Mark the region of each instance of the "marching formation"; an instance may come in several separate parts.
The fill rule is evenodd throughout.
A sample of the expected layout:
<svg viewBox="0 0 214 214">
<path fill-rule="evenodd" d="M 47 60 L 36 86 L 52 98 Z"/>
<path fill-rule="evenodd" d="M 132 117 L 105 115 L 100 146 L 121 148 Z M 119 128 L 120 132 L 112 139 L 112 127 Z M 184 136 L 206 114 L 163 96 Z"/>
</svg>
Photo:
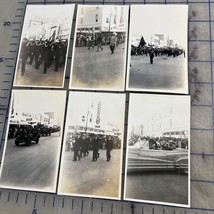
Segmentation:
<svg viewBox="0 0 214 214">
<path fill-rule="evenodd" d="M 65 64 L 67 47 L 68 43 L 68 40 L 62 37 L 56 38 L 55 40 L 55 36 L 54 34 L 48 39 L 49 38 L 33 39 L 29 39 L 25 38 L 22 40 L 20 56 L 21 68 L 21 74 L 24 75 L 25 71 L 25 66 L 28 59 L 29 59 L 29 65 L 33 65 L 34 63 L 35 69 L 39 69 L 42 64 L 43 66 L 43 72 L 46 73 L 48 68 L 50 68 L 53 63 L 54 63 L 54 69 L 57 73 L 59 67 L 63 67 Z"/>
<path fill-rule="evenodd" d="M 101 136 L 100 136 L 96 134 L 89 134 L 81 133 L 77 132 L 71 139 L 67 141 L 67 144 L 66 151 L 73 151 L 73 161 L 76 161 L 87 156 L 89 156 L 89 151 L 92 150 L 92 162 L 97 161 L 100 156 L 99 149 L 105 149 L 106 151 L 106 161 L 110 161 L 111 159 L 111 151 L 114 149 L 120 148 L 121 147 L 121 143 L 118 137 L 118 136 L 105 135 Z"/>
<path fill-rule="evenodd" d="M 144 39 L 142 36 L 141 39 L 138 45 L 139 46 L 131 45 L 131 55 L 137 55 L 135 56 L 142 55 L 149 55 L 150 59 L 150 64 L 153 64 L 153 58 L 155 57 L 162 56 L 165 60 L 166 58 L 171 56 L 176 57 L 182 54 L 184 55 L 184 59 L 186 57 L 185 54 L 185 50 L 177 47 L 173 47 L 167 46 L 158 47 L 152 44 L 147 44 Z"/>
</svg>

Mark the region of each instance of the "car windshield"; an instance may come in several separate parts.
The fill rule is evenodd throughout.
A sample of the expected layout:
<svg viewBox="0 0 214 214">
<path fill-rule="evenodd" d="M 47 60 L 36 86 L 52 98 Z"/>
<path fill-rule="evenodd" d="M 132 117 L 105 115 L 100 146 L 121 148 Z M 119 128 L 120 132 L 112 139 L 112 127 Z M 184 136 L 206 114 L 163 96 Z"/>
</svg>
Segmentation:
<svg viewBox="0 0 214 214">
<path fill-rule="evenodd" d="M 133 146 L 133 147 L 138 148 L 149 149 L 149 141 L 143 140 L 139 140 L 141 141 L 137 141 Z"/>
</svg>

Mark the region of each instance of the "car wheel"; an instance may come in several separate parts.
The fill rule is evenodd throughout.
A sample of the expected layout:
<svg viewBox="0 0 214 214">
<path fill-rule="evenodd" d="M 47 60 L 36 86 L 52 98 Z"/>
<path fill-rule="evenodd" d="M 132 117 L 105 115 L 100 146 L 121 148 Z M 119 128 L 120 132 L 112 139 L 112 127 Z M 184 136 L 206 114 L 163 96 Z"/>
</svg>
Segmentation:
<svg viewBox="0 0 214 214">
<path fill-rule="evenodd" d="M 15 140 L 15 145 L 18 146 L 20 142 L 17 140 Z"/>
<path fill-rule="evenodd" d="M 27 146 L 30 146 L 31 142 L 31 140 L 27 140 L 26 143 Z"/>
</svg>

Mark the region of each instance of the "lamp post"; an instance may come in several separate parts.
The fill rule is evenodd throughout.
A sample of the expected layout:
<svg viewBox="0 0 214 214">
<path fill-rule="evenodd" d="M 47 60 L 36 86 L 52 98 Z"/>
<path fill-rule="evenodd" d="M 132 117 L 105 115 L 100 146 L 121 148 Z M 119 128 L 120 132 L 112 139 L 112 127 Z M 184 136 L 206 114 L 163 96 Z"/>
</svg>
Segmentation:
<svg viewBox="0 0 214 214">
<path fill-rule="evenodd" d="M 86 120 L 85 129 L 85 134 L 87 131 L 89 119 L 90 116 L 90 123 L 92 119 L 92 117 L 93 115 L 89 109 L 89 105 L 88 104 L 88 108 L 86 116 Z"/>
</svg>

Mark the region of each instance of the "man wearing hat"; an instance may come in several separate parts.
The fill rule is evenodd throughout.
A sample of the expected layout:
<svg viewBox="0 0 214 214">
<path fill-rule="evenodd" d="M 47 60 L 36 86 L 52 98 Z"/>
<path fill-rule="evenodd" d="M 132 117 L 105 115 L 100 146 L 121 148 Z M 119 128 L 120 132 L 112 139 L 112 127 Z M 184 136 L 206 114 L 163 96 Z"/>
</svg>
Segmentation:
<svg viewBox="0 0 214 214">
<path fill-rule="evenodd" d="M 111 153 L 110 155 L 112 148 L 113 150 L 113 140 L 111 136 L 112 135 L 108 135 L 107 137 L 106 146 L 106 158 L 107 160 L 105 161 L 110 161 L 111 157 Z"/>
<path fill-rule="evenodd" d="M 78 159 L 79 161 L 81 157 L 80 154 L 80 142 L 81 144 L 80 140 L 81 141 L 80 137 L 81 137 L 80 133 L 77 132 L 75 137 L 75 141 L 73 146 L 74 152 L 74 156 L 73 161 L 77 161 L 77 157 Z"/>
<path fill-rule="evenodd" d="M 93 141 L 92 139 L 92 144 L 93 154 L 92 161 L 97 161 L 97 160 L 99 156 L 98 150 L 99 146 L 99 142 L 98 135 L 95 134 Z"/>
<path fill-rule="evenodd" d="M 111 37 L 110 40 L 110 49 L 112 54 L 114 54 L 115 44 L 116 46 L 117 40 L 117 36 L 116 38 L 117 34 L 117 33 L 114 32 Z"/>
</svg>

